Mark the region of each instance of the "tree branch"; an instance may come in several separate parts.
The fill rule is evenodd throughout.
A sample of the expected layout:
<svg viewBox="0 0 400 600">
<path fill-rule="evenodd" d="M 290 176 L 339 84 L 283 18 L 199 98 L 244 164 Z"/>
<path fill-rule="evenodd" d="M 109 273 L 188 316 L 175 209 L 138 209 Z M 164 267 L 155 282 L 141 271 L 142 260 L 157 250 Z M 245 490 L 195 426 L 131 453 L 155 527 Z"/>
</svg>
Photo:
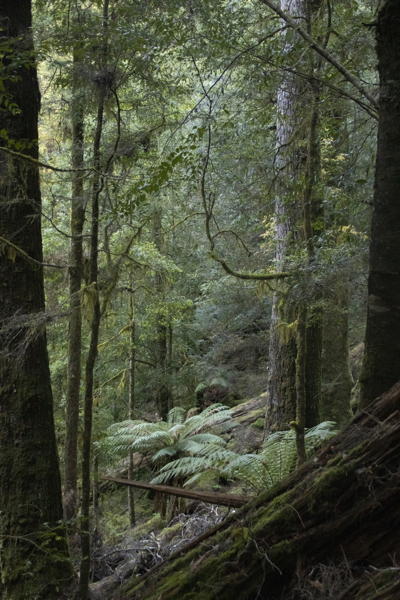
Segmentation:
<svg viewBox="0 0 400 600">
<path fill-rule="evenodd" d="M 214 260 L 220 264 L 227 273 L 235 277 L 240 279 L 251 280 L 266 281 L 271 280 L 284 279 L 294 274 L 289 272 L 263 273 L 251 273 L 237 272 L 230 268 L 224 260 L 213 253 L 209 254 Z"/>
<path fill-rule="evenodd" d="M 41 161 L 37 159 L 32 156 L 16 151 L 4 146 L 0 146 L 0 151 L 4 152 L 12 156 L 29 162 L 39 167 L 54 171 L 55 172 L 67 173 L 78 172 L 93 172 L 93 168 L 76 169 L 64 168 L 60 168 Z"/>
<path fill-rule="evenodd" d="M 29 255 L 22 249 L 9 240 L 0 235 L 0 245 L 4 244 L 11 248 L 14 252 L 22 257 L 30 263 L 42 267 L 46 267 L 50 268 L 63 269 L 67 268 L 67 265 L 58 265 L 39 261 Z M 9 256 L 10 260 L 14 260 L 12 256 Z"/>
</svg>

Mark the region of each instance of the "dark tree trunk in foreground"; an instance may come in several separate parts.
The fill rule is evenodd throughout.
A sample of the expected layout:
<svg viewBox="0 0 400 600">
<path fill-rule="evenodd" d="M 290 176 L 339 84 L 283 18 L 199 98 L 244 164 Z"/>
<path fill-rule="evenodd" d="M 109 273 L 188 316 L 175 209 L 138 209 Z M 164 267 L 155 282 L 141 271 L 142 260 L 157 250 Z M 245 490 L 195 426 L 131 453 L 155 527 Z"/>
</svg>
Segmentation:
<svg viewBox="0 0 400 600">
<path fill-rule="evenodd" d="M 349 299 L 349 285 L 346 277 L 343 281 L 343 276 L 338 276 L 334 286 L 331 303 L 324 315 L 324 331 L 323 371 L 324 385 L 320 410 L 321 420 L 333 420 L 341 427 L 348 423 L 351 417 L 350 404 L 351 392 L 353 384 L 349 361 L 348 321 Z"/>
<path fill-rule="evenodd" d="M 60 524 L 62 517 L 61 492 L 54 428 L 51 386 L 46 343 L 42 262 L 41 221 L 41 203 L 38 168 L 35 163 L 38 153 L 38 137 L 37 122 L 40 100 L 35 67 L 32 57 L 33 45 L 31 34 L 31 6 L 29 0 L 3 0 L 0 5 L 0 44 L 4 43 L 6 52 L 1 64 L 2 78 L 5 88 L 0 115 L 0 131 L 7 131 L 7 139 L 1 139 L 1 145 L 6 146 L 9 139 L 23 144 L 21 152 L 32 157 L 32 161 L 18 159 L 4 151 L 0 152 L 0 435 L 0 596 L 9 600 L 63 598 L 63 591 L 70 585 L 72 573 L 69 562 L 64 532 Z"/>
<path fill-rule="evenodd" d="M 400 383 L 365 412 L 360 413 L 344 431 L 327 445 L 310 461 L 276 488 L 259 496 L 185 552 L 181 551 L 144 577 L 132 579 L 112 600 L 139 600 L 161 598 L 165 600 L 232 600 L 255 600 L 259 598 L 274 600 L 302 598 L 298 587 L 307 583 L 314 592 L 322 585 L 319 576 L 322 564 L 328 568 L 336 565 L 338 578 L 344 562 L 354 584 L 345 579 L 337 598 L 349 600 L 393 599 L 398 597 L 400 569 L 394 569 L 393 559 L 400 552 Z"/>
<path fill-rule="evenodd" d="M 400 3 L 396 0 L 387 0 L 380 11 L 377 28 L 377 50 L 379 62 L 380 84 L 380 117 L 379 122 L 374 203 L 370 249 L 370 270 L 368 288 L 368 310 L 364 361 L 362 374 L 360 379 L 361 391 L 361 406 L 365 406 L 371 400 L 384 391 L 400 378 L 400 204 L 399 200 L 400 180 L 400 104 L 399 100 L 400 86 Z"/>
</svg>

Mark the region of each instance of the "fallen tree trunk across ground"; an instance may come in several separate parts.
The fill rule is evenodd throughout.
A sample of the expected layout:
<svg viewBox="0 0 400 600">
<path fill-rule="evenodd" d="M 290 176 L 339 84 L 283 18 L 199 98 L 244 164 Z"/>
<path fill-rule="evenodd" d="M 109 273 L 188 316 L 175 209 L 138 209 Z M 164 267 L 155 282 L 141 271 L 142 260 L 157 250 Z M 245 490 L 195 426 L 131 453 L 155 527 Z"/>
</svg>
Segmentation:
<svg viewBox="0 0 400 600">
<path fill-rule="evenodd" d="M 222 600 L 291 599 L 310 598 L 344 600 L 387 600 L 400 597 L 400 570 L 396 560 L 400 554 L 400 383 L 370 406 L 370 410 L 359 413 L 348 427 L 299 470 L 277 487 L 259 496 L 201 539 L 197 545 L 172 557 L 144 577 L 131 579 L 113 596 L 113 600 Z M 331 596 L 333 585 L 324 590 L 323 569 L 337 570 L 337 579 L 342 577 L 344 563 L 347 574 L 342 586 L 336 581 L 335 595 Z"/>
<path fill-rule="evenodd" d="M 245 497 L 236 495 L 197 491 L 164 485 L 160 485 L 143 482 L 105 476 L 101 480 L 110 481 L 119 484 L 152 491 L 168 495 L 190 499 L 212 504 L 231 507 L 240 507 L 250 500 Z"/>
</svg>

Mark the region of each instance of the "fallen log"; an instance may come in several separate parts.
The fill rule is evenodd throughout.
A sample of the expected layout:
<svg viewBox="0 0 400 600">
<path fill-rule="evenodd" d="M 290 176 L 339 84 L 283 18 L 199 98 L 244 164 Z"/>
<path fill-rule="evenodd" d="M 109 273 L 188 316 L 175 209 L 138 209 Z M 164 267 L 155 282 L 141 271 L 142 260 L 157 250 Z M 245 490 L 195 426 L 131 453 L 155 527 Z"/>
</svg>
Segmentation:
<svg viewBox="0 0 400 600">
<path fill-rule="evenodd" d="M 158 485 L 145 482 L 103 476 L 101 480 L 109 481 L 123 485 L 149 490 L 164 494 L 171 495 L 213 504 L 239 508 L 248 502 L 251 498 L 236 495 L 194 491 L 176 487 L 163 485 Z"/>
<path fill-rule="evenodd" d="M 302 598 L 296 589 L 302 579 L 312 578 L 316 565 L 346 563 L 356 579 L 365 583 L 353 586 L 353 592 L 343 588 L 342 598 L 347 600 L 395 598 L 399 585 L 396 571 L 390 570 L 400 551 L 400 386 L 399 383 L 364 411 L 358 414 L 349 426 L 300 469 L 276 488 L 260 495 L 229 518 L 188 551 L 173 557 L 142 578 L 133 578 L 112 596 L 113 600 L 229 600 L 233 597 L 242 600 L 266 599 L 270 600 Z M 374 576 L 373 586 L 368 572 L 390 572 L 391 580 Z M 314 598 L 330 598 L 327 593 Z"/>
</svg>

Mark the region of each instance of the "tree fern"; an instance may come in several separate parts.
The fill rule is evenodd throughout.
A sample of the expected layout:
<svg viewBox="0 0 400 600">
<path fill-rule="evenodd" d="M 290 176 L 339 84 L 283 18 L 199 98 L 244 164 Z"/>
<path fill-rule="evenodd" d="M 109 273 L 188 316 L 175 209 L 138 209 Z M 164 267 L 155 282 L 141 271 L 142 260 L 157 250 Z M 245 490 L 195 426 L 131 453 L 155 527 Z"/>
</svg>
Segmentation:
<svg viewBox="0 0 400 600">
<path fill-rule="evenodd" d="M 297 456 L 295 434 L 293 430 L 275 432 L 268 437 L 263 445 L 259 454 L 238 454 L 226 448 L 226 442 L 220 435 L 206 431 L 217 426 L 219 431 L 223 431 L 225 422 L 230 427 L 232 418 L 229 408 L 215 403 L 201 412 L 186 419 L 184 409 L 177 407 L 171 410 L 166 421 L 152 423 L 140 421 L 124 421 L 111 426 L 101 446 L 112 456 L 122 456 L 134 451 L 150 456 L 158 471 L 151 483 L 166 483 L 193 486 L 205 479 L 209 481 L 212 474 L 243 483 L 248 488 L 256 492 L 274 485 L 295 469 Z M 307 431 L 305 435 L 306 452 L 308 457 L 325 440 L 336 434 L 335 422 L 323 422 Z"/>
<path fill-rule="evenodd" d="M 208 430 L 232 419 L 230 409 L 220 404 L 216 404 L 209 407 L 202 412 L 185 419 L 186 411 L 180 407 L 173 408 L 169 413 L 166 421 L 153 422 L 133 421 L 125 421 L 112 425 L 108 430 L 106 437 L 101 443 L 101 450 L 111 458 L 126 455 L 130 452 L 138 452 L 150 456 L 156 465 L 164 465 L 172 460 L 186 456 L 205 456 L 215 448 L 222 448 L 226 442 L 218 435 L 209 432 Z"/>
<path fill-rule="evenodd" d="M 235 457 L 224 467 L 222 473 L 226 476 L 244 482 L 257 491 L 271 487 L 288 475 L 295 469 L 297 460 L 296 441 L 295 432 L 292 430 L 275 432 L 266 439 L 259 454 L 248 454 Z M 337 432 L 335 423 L 328 421 L 309 429 L 305 434 L 306 453 L 308 457 L 326 440 L 334 436 Z"/>
</svg>

